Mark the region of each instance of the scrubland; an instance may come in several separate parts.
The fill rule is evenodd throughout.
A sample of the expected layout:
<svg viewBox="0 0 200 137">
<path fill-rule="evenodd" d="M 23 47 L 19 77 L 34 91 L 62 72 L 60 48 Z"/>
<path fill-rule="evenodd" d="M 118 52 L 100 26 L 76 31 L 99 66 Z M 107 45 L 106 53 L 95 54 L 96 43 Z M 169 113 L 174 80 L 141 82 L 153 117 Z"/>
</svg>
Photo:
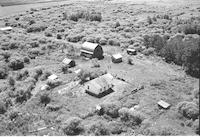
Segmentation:
<svg viewBox="0 0 200 137">
<path fill-rule="evenodd" d="M 184 0 L 180 0 L 181 2 L 176 4 L 168 2 L 146 3 L 134 3 L 134 1 L 119 2 L 107 1 L 73 1 L 63 5 L 40 8 L 33 8 L 28 11 L 1 19 L 0 22 L 6 26 L 13 26 L 13 31 L 0 31 L 0 135 L 195 135 L 199 134 L 199 60 L 200 28 L 200 4 L 197 0 L 187 4 Z M 83 86 L 89 76 L 92 79 L 109 72 L 116 78 L 112 81 L 115 83 L 114 92 L 102 98 L 96 98 L 85 93 Z M 100 60 L 94 59 L 88 60 L 80 56 L 80 50 L 81 44 L 86 41 L 96 43 L 103 47 L 104 53 L 104 59 Z M 123 56 L 123 62 L 119 64 L 115 64 L 111 62 L 110 55 L 120 52 Z M 67 57 L 76 60 L 76 66 L 71 68 L 63 64 L 62 60 Z M 171 104 L 170 108 L 166 110 L 158 107 L 157 102 L 162 99 Z M 133 56 L 127 55 L 126 48 L 133 48 L 137 50 L 137 55 Z M 52 74 L 58 75 L 58 80 L 53 81 L 46 79 Z M 78 69 L 82 69 L 81 73 L 78 75 L 73 72 Z M 101 111 L 95 110 L 96 104 L 102 107 Z M 41 90 L 41 86 L 46 85 L 49 87 L 45 90 Z"/>
</svg>

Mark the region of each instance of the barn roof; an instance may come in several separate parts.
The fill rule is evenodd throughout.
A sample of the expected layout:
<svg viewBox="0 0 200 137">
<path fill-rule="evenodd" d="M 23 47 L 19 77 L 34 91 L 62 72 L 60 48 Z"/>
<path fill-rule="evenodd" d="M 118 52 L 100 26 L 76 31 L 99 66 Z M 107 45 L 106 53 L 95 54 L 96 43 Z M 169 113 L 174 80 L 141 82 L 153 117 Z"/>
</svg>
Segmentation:
<svg viewBox="0 0 200 137">
<path fill-rule="evenodd" d="M 90 51 L 94 51 L 95 49 L 98 45 L 97 43 L 85 42 L 82 44 L 82 49 L 85 50 Z"/>
<path fill-rule="evenodd" d="M 122 58 L 122 55 L 118 53 L 119 54 L 116 54 L 112 55 L 113 58 L 118 59 Z"/>
</svg>

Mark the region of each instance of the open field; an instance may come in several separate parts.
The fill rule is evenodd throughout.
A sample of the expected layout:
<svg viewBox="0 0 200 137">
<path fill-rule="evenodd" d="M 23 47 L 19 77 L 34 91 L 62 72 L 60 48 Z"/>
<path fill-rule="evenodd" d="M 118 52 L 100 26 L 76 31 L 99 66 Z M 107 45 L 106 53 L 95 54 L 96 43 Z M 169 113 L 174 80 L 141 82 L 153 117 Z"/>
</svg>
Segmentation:
<svg viewBox="0 0 200 137">
<path fill-rule="evenodd" d="M 7 31 L 0 31 L 0 135 L 52 135 L 56 136 L 65 135 L 157 135 L 199 135 L 199 68 L 200 18 L 200 2 L 196 0 L 189 1 L 185 0 L 180 0 L 176 1 L 168 0 L 163 1 L 157 0 L 150 1 L 144 0 L 81 0 L 79 1 L 68 1 L 23 5 L 4 7 L 0 7 L 0 13 L 2 17 L 0 20 L 0 27 L 11 26 L 13 30 Z M 86 93 L 85 87 L 89 82 L 105 73 L 109 73 L 114 77 L 112 80 L 113 92 L 102 97 L 95 97 Z M 104 58 L 99 60 L 97 59 L 90 59 L 80 56 L 82 43 L 86 41 L 96 43 L 102 46 Z M 120 53 L 123 57 L 121 63 L 113 63 L 111 57 L 114 53 Z M 69 67 L 62 62 L 64 58 L 69 58 L 74 60 L 76 64 L 74 67 Z M 163 100 L 171 105 L 168 109 L 164 109 L 158 106 L 157 101 Z M 137 50 L 137 55 L 132 55 L 127 54 L 127 48 L 132 48 Z M 58 80 L 49 80 L 48 78 L 52 73 L 58 76 Z M 74 72 L 80 69 L 82 70 L 78 75 Z M 48 86 L 44 90 L 40 89 L 46 85 Z M 100 110 L 96 109 L 98 105 L 102 108 Z M 1 12 L 6 10 L 11 12 Z"/>
</svg>

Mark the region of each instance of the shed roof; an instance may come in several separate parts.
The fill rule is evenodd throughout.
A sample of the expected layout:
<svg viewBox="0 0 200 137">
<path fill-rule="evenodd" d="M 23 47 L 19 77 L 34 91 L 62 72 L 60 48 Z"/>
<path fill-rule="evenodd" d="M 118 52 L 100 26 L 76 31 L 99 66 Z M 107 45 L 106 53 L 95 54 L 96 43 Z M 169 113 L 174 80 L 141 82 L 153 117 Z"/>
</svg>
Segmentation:
<svg viewBox="0 0 200 137">
<path fill-rule="evenodd" d="M 112 55 L 113 58 L 118 59 L 122 58 L 122 55 L 120 53 Z"/>
<path fill-rule="evenodd" d="M 65 60 L 64 58 L 62 62 L 65 64 L 70 64 L 70 62 L 74 61 L 71 59 L 65 58 Z"/>
<path fill-rule="evenodd" d="M 5 28 L 0 28 L 1 32 L 2 31 L 12 30 L 12 27 L 3 27 Z"/>
<path fill-rule="evenodd" d="M 129 48 L 128 47 L 127 51 L 134 52 L 137 50 Z"/>
<path fill-rule="evenodd" d="M 49 76 L 48 79 L 50 80 L 54 80 L 58 78 L 57 75 L 53 74 Z"/>
<path fill-rule="evenodd" d="M 96 50 L 94 49 L 99 45 L 97 43 L 85 42 L 82 44 L 82 49 L 92 51 Z"/>
<path fill-rule="evenodd" d="M 170 107 L 170 104 L 162 100 L 161 99 L 158 103 L 159 107 L 160 105 L 161 107 L 166 109 Z"/>
</svg>

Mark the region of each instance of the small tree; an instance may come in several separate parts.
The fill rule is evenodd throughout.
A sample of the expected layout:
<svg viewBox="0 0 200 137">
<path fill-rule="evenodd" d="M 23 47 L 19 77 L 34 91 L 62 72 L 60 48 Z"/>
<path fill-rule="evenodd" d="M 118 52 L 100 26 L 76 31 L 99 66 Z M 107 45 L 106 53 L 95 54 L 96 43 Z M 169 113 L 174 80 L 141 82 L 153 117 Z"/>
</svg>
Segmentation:
<svg viewBox="0 0 200 137">
<path fill-rule="evenodd" d="M 13 77 L 9 77 L 8 80 L 9 85 L 13 87 L 14 87 L 15 83 L 15 79 Z"/>
</svg>

